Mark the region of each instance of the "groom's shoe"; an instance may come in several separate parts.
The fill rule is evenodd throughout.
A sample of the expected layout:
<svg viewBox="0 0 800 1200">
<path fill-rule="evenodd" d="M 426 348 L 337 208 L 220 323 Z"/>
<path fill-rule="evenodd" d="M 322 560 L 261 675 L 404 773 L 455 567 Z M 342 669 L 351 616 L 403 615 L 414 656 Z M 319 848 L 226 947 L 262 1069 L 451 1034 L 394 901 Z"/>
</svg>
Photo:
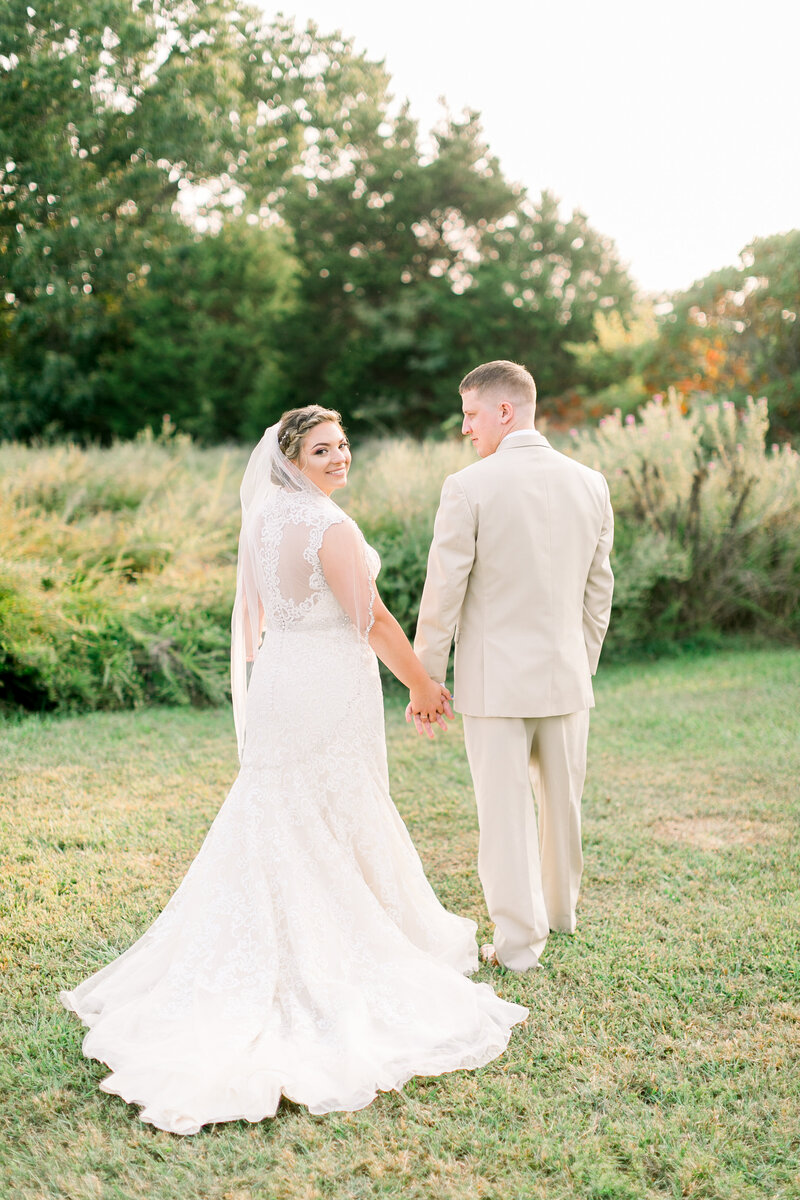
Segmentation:
<svg viewBox="0 0 800 1200">
<path fill-rule="evenodd" d="M 502 965 L 499 961 L 497 957 L 495 948 L 493 944 L 488 943 L 481 946 L 480 951 L 480 956 L 483 962 L 491 966 L 498 967 Z"/>
<path fill-rule="evenodd" d="M 490 966 L 499 967 L 504 967 L 504 969 L 514 970 L 514 968 L 506 968 L 504 964 L 498 959 L 495 947 L 492 943 L 488 943 L 481 946 L 480 951 L 480 956 L 483 962 Z M 529 967 L 523 969 L 527 970 L 542 969 L 541 965 L 538 960 Z"/>
</svg>

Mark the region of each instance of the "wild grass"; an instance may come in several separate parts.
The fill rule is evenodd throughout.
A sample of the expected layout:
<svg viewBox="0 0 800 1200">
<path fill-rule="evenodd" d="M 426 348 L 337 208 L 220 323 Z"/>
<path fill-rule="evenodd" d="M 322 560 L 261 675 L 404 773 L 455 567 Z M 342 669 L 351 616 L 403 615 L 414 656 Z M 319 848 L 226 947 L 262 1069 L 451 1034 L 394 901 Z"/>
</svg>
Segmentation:
<svg viewBox="0 0 800 1200">
<path fill-rule="evenodd" d="M 65 445 L 37 447 L 0 443 L 0 707 L 66 711 L 125 708 L 148 703 L 218 704 L 228 696 L 230 611 L 234 592 L 239 513 L 238 489 L 249 450 L 239 446 L 202 449 L 167 426 L 158 438 L 151 434 L 106 448 Z M 418 444 L 408 439 L 360 445 L 348 493 L 339 497 L 383 555 L 381 587 L 388 604 L 412 633 L 421 593 L 434 516 L 443 477 L 471 461 L 470 449 L 459 442 Z"/>
<path fill-rule="evenodd" d="M 105 449 L 62 446 L 39 448 L 0 444 L 0 701 L 7 706 L 67 710 L 131 707 L 144 702 L 219 703 L 226 697 L 229 665 L 229 630 L 239 517 L 238 486 L 247 453 L 238 448 L 200 449 L 167 429 L 159 439 L 148 436 Z"/>
<path fill-rule="evenodd" d="M 124 708 L 151 703 L 219 704 L 228 693 L 230 611 L 233 599 L 239 518 L 238 489 L 248 450 L 241 447 L 201 449 L 166 427 L 160 436 L 100 448 L 0 446 L 0 707 L 66 711 Z M 767 405 L 759 401 L 742 414 L 723 404 L 684 414 L 675 399 L 646 406 L 638 418 L 615 415 L 573 437 L 567 451 L 607 474 L 616 511 L 615 571 L 618 581 L 605 657 L 672 651 L 676 645 L 713 641 L 743 631 L 795 643 L 800 639 L 800 456 L 788 446 L 767 447 Z M 392 440 L 357 445 L 350 485 L 338 497 L 382 556 L 381 593 L 408 633 L 413 636 L 440 486 L 445 476 L 474 460 L 472 449 L 458 440 L 426 443 Z"/>
<path fill-rule="evenodd" d="M 2 723 L 2 1055 L 0 1059 L 0 1191 L 15 1200 L 350 1200 L 539 1200 L 664 1200 L 791 1200 L 800 1188 L 800 1009 L 797 888 L 800 757 L 800 651 L 768 650 L 600 669 L 584 806 L 585 874 L 576 936 L 551 936 L 541 972 L 519 976 L 481 970 L 503 996 L 528 1004 L 531 1014 L 503 1057 L 480 1071 L 412 1081 L 401 1093 L 384 1094 L 362 1112 L 317 1118 L 287 1103 L 272 1122 L 220 1125 L 184 1141 L 139 1123 L 136 1109 L 96 1090 L 105 1068 L 80 1056 L 81 1025 L 57 1003 L 57 993 L 121 951 L 145 928 L 177 885 L 235 774 L 237 757 L 228 710 L 157 709 L 70 717 L 30 716 Z M 387 711 L 392 790 L 436 889 L 446 905 L 478 920 L 482 938 L 490 933 L 475 868 L 477 833 L 459 725 L 431 745 L 413 737 L 394 698 Z"/>
<path fill-rule="evenodd" d="M 604 472 L 609 481 L 616 519 L 614 565 L 617 581 L 607 654 L 632 649 L 665 650 L 676 642 L 743 630 L 759 631 L 796 642 L 800 634 L 800 455 L 788 444 L 767 444 L 769 418 L 766 399 L 750 400 L 742 411 L 729 402 L 714 403 L 686 412 L 675 392 L 667 398 L 657 397 L 635 415 L 617 412 L 601 420 L 598 428 L 576 432 L 570 454 Z"/>
</svg>

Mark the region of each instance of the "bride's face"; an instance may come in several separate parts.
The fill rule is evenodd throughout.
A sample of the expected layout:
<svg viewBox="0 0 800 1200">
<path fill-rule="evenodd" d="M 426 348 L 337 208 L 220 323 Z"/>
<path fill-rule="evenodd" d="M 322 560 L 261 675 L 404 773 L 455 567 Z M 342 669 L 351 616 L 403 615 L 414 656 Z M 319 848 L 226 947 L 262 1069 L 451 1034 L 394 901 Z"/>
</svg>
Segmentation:
<svg viewBox="0 0 800 1200">
<path fill-rule="evenodd" d="M 346 485 L 351 456 L 348 441 L 339 425 L 334 422 L 323 422 L 311 429 L 303 440 L 297 464 L 302 472 L 325 494 L 330 495 L 333 491 Z"/>
</svg>

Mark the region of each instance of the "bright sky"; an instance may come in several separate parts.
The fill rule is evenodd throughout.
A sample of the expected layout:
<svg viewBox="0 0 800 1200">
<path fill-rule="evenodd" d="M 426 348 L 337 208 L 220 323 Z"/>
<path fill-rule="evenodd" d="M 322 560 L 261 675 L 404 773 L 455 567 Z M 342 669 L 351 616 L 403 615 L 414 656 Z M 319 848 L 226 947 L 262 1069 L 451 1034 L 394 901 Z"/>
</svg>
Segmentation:
<svg viewBox="0 0 800 1200">
<path fill-rule="evenodd" d="M 535 198 L 546 187 L 561 197 L 566 211 L 580 206 L 597 229 L 615 239 L 621 255 L 643 290 L 658 291 L 685 287 L 712 270 L 738 262 L 738 252 L 753 238 L 800 227 L 800 0 L 530 0 L 287 0 L 278 8 L 269 0 L 258 0 L 269 16 L 281 10 L 303 25 L 312 18 L 324 34 L 339 29 L 372 59 L 385 59 L 398 98 L 408 98 L 424 134 L 438 121 L 440 96 L 456 114 L 467 106 L 481 111 L 487 139 L 508 178 L 523 183 Z"/>
</svg>

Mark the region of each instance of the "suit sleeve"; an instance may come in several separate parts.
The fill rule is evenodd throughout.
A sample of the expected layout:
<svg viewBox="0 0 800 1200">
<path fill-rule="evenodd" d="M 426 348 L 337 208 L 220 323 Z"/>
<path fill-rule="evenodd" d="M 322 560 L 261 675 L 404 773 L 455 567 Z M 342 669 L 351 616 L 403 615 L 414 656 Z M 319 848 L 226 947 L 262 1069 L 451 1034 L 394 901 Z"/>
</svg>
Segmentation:
<svg viewBox="0 0 800 1200">
<path fill-rule="evenodd" d="M 414 649 L 433 680 L 445 681 L 450 648 L 475 556 L 476 521 L 468 500 L 458 479 L 452 475 L 444 481 L 429 554 L 426 578 L 420 605 Z"/>
<path fill-rule="evenodd" d="M 603 641 L 609 624 L 614 582 L 614 578 L 609 559 L 613 543 L 614 521 L 608 485 L 604 479 L 605 495 L 605 506 L 601 531 L 585 587 L 583 609 L 583 630 L 589 664 L 592 675 L 596 673 Z"/>
</svg>

